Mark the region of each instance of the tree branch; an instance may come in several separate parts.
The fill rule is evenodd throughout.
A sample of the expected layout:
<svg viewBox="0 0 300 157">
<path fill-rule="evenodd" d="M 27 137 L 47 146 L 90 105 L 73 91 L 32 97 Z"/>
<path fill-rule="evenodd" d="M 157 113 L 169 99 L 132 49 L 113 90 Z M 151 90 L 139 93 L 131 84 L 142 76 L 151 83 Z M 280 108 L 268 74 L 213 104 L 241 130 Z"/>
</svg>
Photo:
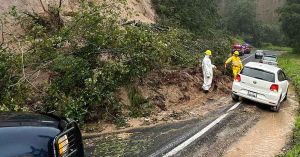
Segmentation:
<svg viewBox="0 0 300 157">
<path fill-rule="evenodd" d="M 59 10 L 61 8 L 63 1 L 64 0 L 60 0 L 59 3 Z"/>
<path fill-rule="evenodd" d="M 41 1 L 43 0 L 39 0 L 42 7 L 45 13 L 46 12 L 49 16 L 50 14 L 46 9 L 44 6 L 43 2 Z"/>
<path fill-rule="evenodd" d="M 18 45 L 19 50 L 21 53 L 21 58 L 22 70 L 22 74 L 23 74 L 22 78 L 19 79 L 18 82 L 12 85 L 9 86 L 11 87 L 15 86 L 24 81 L 28 82 L 34 89 L 40 92 L 43 92 L 39 89 L 27 79 L 25 71 L 24 58 L 24 52 L 22 48 L 21 47 L 21 42 L 19 42 Z"/>
<path fill-rule="evenodd" d="M 1 24 L 1 36 L 2 40 L 0 44 L 0 47 L 3 46 L 4 42 L 4 25 L 2 20 L 0 20 Z"/>
</svg>

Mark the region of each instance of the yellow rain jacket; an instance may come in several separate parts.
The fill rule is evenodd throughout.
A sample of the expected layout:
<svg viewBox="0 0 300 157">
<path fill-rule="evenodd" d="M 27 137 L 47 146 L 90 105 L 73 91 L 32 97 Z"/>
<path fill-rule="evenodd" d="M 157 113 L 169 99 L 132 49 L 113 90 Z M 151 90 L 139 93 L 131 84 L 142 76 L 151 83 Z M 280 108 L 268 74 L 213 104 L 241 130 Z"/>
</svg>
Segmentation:
<svg viewBox="0 0 300 157">
<path fill-rule="evenodd" d="M 232 62 L 232 66 L 233 74 L 234 79 L 235 79 L 237 75 L 241 70 L 243 67 L 242 61 L 241 61 L 240 57 L 234 55 L 232 56 L 226 60 L 225 64 L 227 64 L 231 62 Z"/>
</svg>

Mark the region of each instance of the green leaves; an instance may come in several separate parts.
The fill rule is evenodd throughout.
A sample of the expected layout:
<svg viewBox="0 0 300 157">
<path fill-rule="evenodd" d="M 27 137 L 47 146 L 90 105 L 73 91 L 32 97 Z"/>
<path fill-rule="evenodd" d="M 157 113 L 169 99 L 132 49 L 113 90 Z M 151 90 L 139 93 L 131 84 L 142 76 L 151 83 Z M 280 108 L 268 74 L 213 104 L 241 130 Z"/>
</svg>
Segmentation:
<svg viewBox="0 0 300 157">
<path fill-rule="evenodd" d="M 129 87 L 128 92 L 128 98 L 130 102 L 129 111 L 130 109 L 130 116 L 135 117 L 140 117 L 149 116 L 153 107 L 150 102 L 143 97 L 140 93 L 136 87 Z"/>
<path fill-rule="evenodd" d="M 158 31 L 148 25 L 140 24 L 136 26 L 120 26 L 114 18 L 112 13 L 109 17 L 101 15 L 101 6 L 93 6 L 84 6 L 84 9 L 77 13 L 73 20 L 58 32 L 54 34 L 37 41 L 32 39 L 34 51 L 32 58 L 52 54 L 47 60 L 53 60 L 48 69 L 53 73 L 50 86 L 43 101 L 49 106 L 49 109 L 55 109 L 69 117 L 81 120 L 110 119 L 118 122 L 118 118 L 122 113 L 122 107 L 117 97 L 116 92 L 118 88 L 130 84 L 136 77 L 140 77 L 155 69 L 171 66 L 193 65 L 193 54 L 190 54 L 182 43 L 182 40 L 186 40 L 188 35 L 180 30 L 172 29 L 165 31 Z M 49 48 L 52 51 L 45 51 Z M 30 38 L 35 38 L 31 35 Z M 143 108 L 138 109 L 143 111 Z"/>
<path fill-rule="evenodd" d="M 7 51 L 1 48 L 0 49 L 0 111 L 19 111 L 25 109 L 24 106 L 27 99 L 28 93 L 28 89 L 27 87 L 21 79 L 21 75 L 22 76 L 20 56 L 11 53 L 5 52 Z"/>
<path fill-rule="evenodd" d="M 56 89 L 60 91 L 65 93 L 67 95 L 71 95 L 85 86 L 84 84 L 84 80 L 89 77 L 91 76 L 91 71 L 90 71 L 87 63 L 84 59 L 78 58 L 71 56 L 67 56 L 59 55 L 54 61 L 51 67 L 51 69 L 56 77 L 52 78 L 54 80 L 52 86 L 57 86 L 57 88 Z"/>
<path fill-rule="evenodd" d="M 183 25 L 180 29 L 171 27 L 161 29 L 161 26 L 138 23 L 130 25 L 122 25 L 117 10 L 113 5 L 119 5 L 116 3 L 109 3 L 106 5 L 97 6 L 87 2 L 83 2 L 80 9 L 70 18 L 68 22 L 63 22 L 59 20 L 59 11 L 51 6 L 52 12 L 49 14 L 55 14 L 55 18 L 45 17 L 35 14 L 21 14 L 19 19 L 25 34 L 23 41 L 29 48 L 25 55 L 25 62 L 26 68 L 30 69 L 47 71 L 50 76 L 47 83 L 40 93 L 38 101 L 42 102 L 44 111 L 50 111 L 54 110 L 58 113 L 77 120 L 81 123 L 100 120 L 108 120 L 123 123 L 124 106 L 121 104 L 117 94 L 119 88 L 130 85 L 133 81 L 146 75 L 152 71 L 172 67 L 185 67 L 198 66 L 199 62 L 199 51 L 202 52 L 206 49 L 212 49 L 217 56 L 215 61 L 219 63 L 223 62 L 221 58 L 229 53 L 230 43 L 226 36 L 216 31 L 210 31 L 214 26 L 214 19 L 216 15 L 214 3 L 209 1 L 205 1 L 205 5 L 200 5 L 200 1 L 191 1 L 187 4 L 179 1 L 171 1 L 172 5 L 176 2 L 182 4 L 184 8 L 180 9 L 180 6 L 176 4 L 176 8 L 181 11 L 176 12 L 175 18 Z M 152 105 L 134 90 L 130 92 L 132 116 L 145 116 L 150 113 L 149 109 Z M 215 36 L 215 37 L 203 39 L 192 32 L 202 32 L 206 30 Z M 10 72 L 7 65 L 2 66 L 3 62 L 0 62 L 0 71 Z M 20 78 L 16 76 L 13 84 Z M 8 95 L 7 98 L 12 98 L 12 95 Z M 12 80 L 12 77 L 8 77 L 8 80 Z M 3 110 L 8 108 L 6 104 Z M 187 9 L 192 6 L 192 10 Z"/>
<path fill-rule="evenodd" d="M 288 38 L 289 40 L 289 44 L 293 47 L 295 51 L 298 51 L 300 47 L 300 5 L 299 1 L 297 1 L 289 0 L 284 7 L 280 10 L 280 14 L 281 16 L 280 18 L 281 22 L 281 26 L 283 31 Z"/>
<path fill-rule="evenodd" d="M 299 54 L 294 54 L 290 52 L 288 52 L 280 57 L 279 60 L 279 64 L 284 70 L 287 75 L 291 80 L 298 96 L 300 95 L 300 79 L 299 75 L 300 71 L 299 65 L 300 61 Z M 300 151 L 300 117 L 298 116 L 296 120 L 294 129 L 293 134 L 293 138 L 292 145 L 286 153 L 286 154 L 282 156 L 287 157 L 293 157 L 299 155 Z"/>
<path fill-rule="evenodd" d="M 175 26 L 179 26 L 186 29 L 190 30 L 190 31 L 203 34 L 208 32 L 206 30 L 215 28 L 217 21 L 217 19 L 219 16 L 217 12 L 217 7 L 215 1 L 201 0 L 184 0 L 186 1 L 178 0 L 152 0 L 156 11 L 159 16 L 158 21 L 164 25 Z"/>
</svg>

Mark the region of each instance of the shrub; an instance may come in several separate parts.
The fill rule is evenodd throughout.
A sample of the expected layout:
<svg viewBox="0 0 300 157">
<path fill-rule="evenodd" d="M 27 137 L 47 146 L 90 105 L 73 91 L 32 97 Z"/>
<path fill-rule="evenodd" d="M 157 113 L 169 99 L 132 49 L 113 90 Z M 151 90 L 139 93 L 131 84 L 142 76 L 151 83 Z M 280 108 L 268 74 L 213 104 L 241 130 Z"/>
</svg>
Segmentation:
<svg viewBox="0 0 300 157">
<path fill-rule="evenodd" d="M 143 97 L 135 87 L 129 87 L 128 92 L 128 98 L 130 102 L 129 111 L 130 109 L 130 116 L 135 117 L 140 117 L 149 116 L 153 107 L 149 101 Z"/>
<path fill-rule="evenodd" d="M 20 76 L 22 76 L 22 67 L 20 58 L 22 58 L 18 55 L 12 54 L 13 53 L 8 53 L 5 49 L 1 48 L 0 51 L 0 111 L 14 111 L 27 110 L 25 103 L 26 100 L 29 92 L 27 87 L 24 83 L 24 79 Z"/>
<path fill-rule="evenodd" d="M 62 21 L 58 10 L 53 7 L 49 14 L 23 13 L 14 10 L 12 14 L 21 25 L 25 33 L 21 42 L 27 45 L 24 55 L 26 69 L 39 71 L 38 70 L 42 69 L 50 74 L 49 82 L 41 89 L 40 100 L 43 104 L 42 108 L 45 112 L 54 110 L 59 114 L 78 120 L 81 123 L 102 120 L 106 120 L 113 121 L 121 125 L 125 124 L 125 119 L 123 113 L 124 107 L 120 102 L 116 93 L 118 88 L 130 85 L 135 79 L 143 76 L 154 70 L 172 67 L 187 67 L 198 66 L 199 62 L 199 52 L 203 53 L 206 49 L 210 49 L 214 51 L 215 58 L 214 62 L 221 64 L 229 52 L 230 46 L 229 38 L 221 32 L 208 30 L 213 37 L 202 39 L 203 37 L 182 28 L 168 27 L 161 28 L 161 26 L 138 23 L 130 25 L 120 25 L 119 14 L 113 10 L 118 10 L 117 3 L 109 3 L 109 5 L 117 5 L 115 9 L 111 6 L 103 5 L 97 6 L 92 3 L 87 2 L 83 2 L 80 9 L 67 21 Z M 129 96 L 131 103 L 131 116 L 145 116 L 149 115 L 151 106 L 145 99 L 143 99 L 136 89 L 131 89 Z M 25 100 L 18 98 L 18 102 L 25 104 Z M 18 82 L 18 77 L 11 83 L 11 84 Z M 50 14 L 55 14 L 54 18 L 49 18 Z M 212 8 L 213 3 L 208 2 Z M 208 25 L 202 28 L 208 29 Z"/>
<path fill-rule="evenodd" d="M 300 2 L 295 0 L 288 0 L 285 5 L 281 10 L 280 8 L 280 16 L 281 26 L 283 31 L 289 40 L 288 40 L 290 45 L 294 48 L 295 51 L 299 51 L 300 47 L 300 8 Z"/>
<path fill-rule="evenodd" d="M 266 24 L 262 25 L 262 29 L 260 31 L 262 35 L 262 39 L 261 40 L 266 43 L 272 43 L 274 45 L 281 45 L 286 44 L 284 40 L 284 35 L 282 31 L 281 30 L 279 25 L 275 25 Z"/>
<path fill-rule="evenodd" d="M 180 0 L 172 0 L 168 1 L 162 0 L 153 0 L 152 2 L 156 11 L 158 15 L 158 22 L 164 25 L 173 26 L 179 26 L 182 28 L 187 29 L 193 32 L 204 34 L 204 33 L 209 34 L 211 30 L 214 30 L 216 26 L 217 20 L 219 16 L 217 12 L 217 6 L 215 1 L 199 0 L 188 0 L 184 1 Z"/>
<path fill-rule="evenodd" d="M 285 72 L 291 79 L 297 95 L 300 96 L 300 79 L 299 74 L 300 70 L 299 65 L 300 57 L 299 59 L 299 54 L 294 54 L 290 52 L 284 55 L 282 55 L 279 59 L 279 65 L 283 68 Z M 287 157 L 291 157 L 298 156 L 300 152 L 300 117 L 299 114 L 296 118 L 295 126 L 293 132 L 293 138 L 291 143 L 291 147 L 287 151 L 285 155 L 282 156 Z"/>
<path fill-rule="evenodd" d="M 59 114 L 78 120 L 80 122 L 96 121 L 100 119 L 114 121 L 120 124 L 124 124 L 124 119 L 122 115 L 124 107 L 120 103 L 116 94 L 117 89 L 132 83 L 135 78 L 144 76 L 149 72 L 156 69 L 160 69 L 168 67 L 188 67 L 196 65 L 198 62 L 196 55 L 202 45 L 193 40 L 197 38 L 193 34 L 181 29 L 170 28 L 164 29 L 159 29 L 155 26 L 140 23 L 133 25 L 120 25 L 118 18 L 119 14 L 113 11 L 115 8 L 108 10 L 105 5 L 97 6 L 90 3 L 83 3 L 81 7 L 68 22 L 64 22 L 60 24 L 48 18 L 38 14 L 32 13 L 21 14 L 17 13 L 13 14 L 21 24 L 25 34 L 22 39 L 29 47 L 25 54 L 25 59 L 27 68 L 38 70 L 42 68 L 50 73 L 49 83 L 42 93 L 43 110 L 46 112 L 55 110 Z M 135 115 L 147 115 L 148 111 L 143 111 L 147 105 L 140 96 L 134 92 L 131 96 L 133 105 L 136 110 L 132 112 Z M 58 21 L 60 16 L 55 11 Z M 195 46 L 188 46 L 194 43 L 197 43 Z M 109 13 L 108 17 L 105 13 Z"/>
</svg>

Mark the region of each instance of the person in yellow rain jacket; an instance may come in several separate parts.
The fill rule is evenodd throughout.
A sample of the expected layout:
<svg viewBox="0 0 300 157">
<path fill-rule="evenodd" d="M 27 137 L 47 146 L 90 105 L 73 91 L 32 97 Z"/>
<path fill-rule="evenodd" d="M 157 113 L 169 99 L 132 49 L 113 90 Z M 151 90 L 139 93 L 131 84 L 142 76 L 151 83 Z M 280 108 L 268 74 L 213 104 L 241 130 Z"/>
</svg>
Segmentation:
<svg viewBox="0 0 300 157">
<path fill-rule="evenodd" d="M 226 68 L 228 63 L 232 62 L 232 66 L 233 76 L 234 80 L 243 67 L 242 61 L 241 60 L 239 56 L 239 52 L 237 51 L 235 51 L 231 57 L 226 60 L 225 65 L 225 70 Z"/>
</svg>

